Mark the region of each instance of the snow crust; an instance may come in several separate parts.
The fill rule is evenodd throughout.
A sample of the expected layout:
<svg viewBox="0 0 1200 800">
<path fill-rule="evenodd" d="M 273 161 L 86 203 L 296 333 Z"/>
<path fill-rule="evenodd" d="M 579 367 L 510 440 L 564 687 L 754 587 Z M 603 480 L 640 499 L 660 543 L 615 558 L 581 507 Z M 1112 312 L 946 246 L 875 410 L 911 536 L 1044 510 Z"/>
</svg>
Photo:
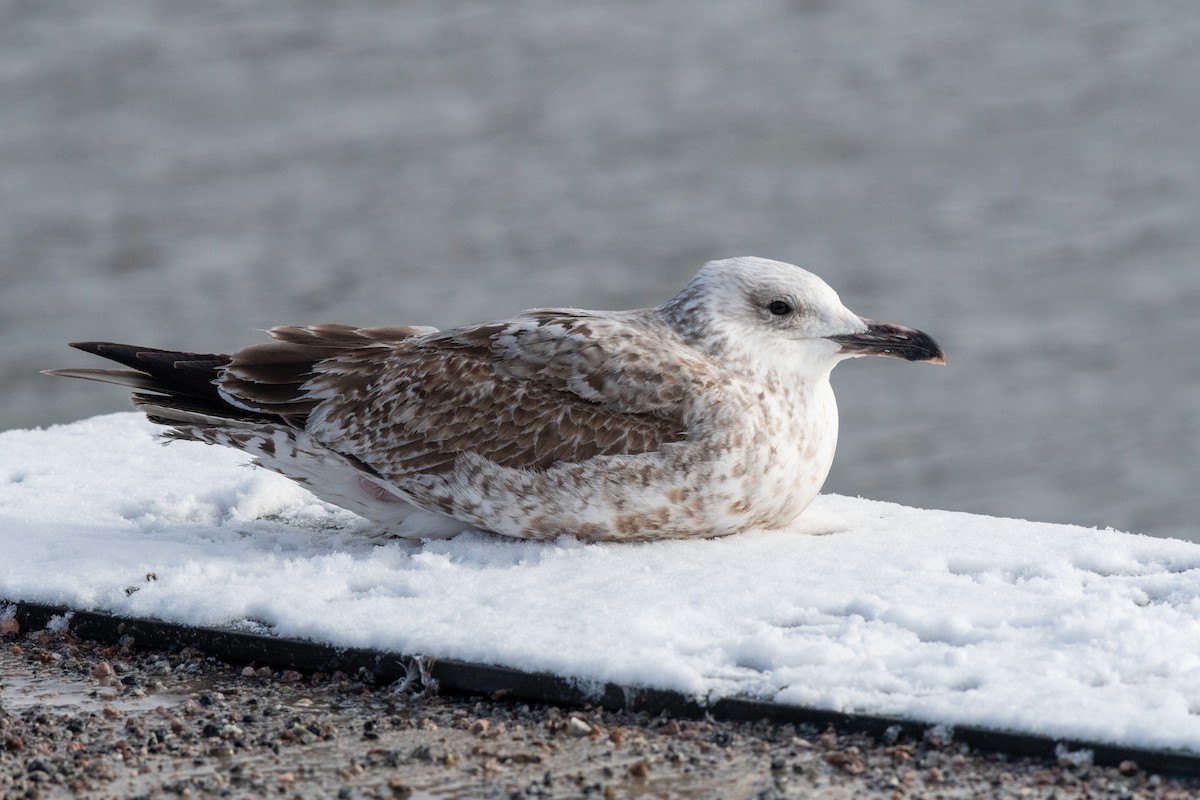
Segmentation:
<svg viewBox="0 0 1200 800">
<path fill-rule="evenodd" d="M 903 716 L 936 723 L 977 725 L 1122 744 L 1200 750 L 1200 544 L 1114 532 L 914 508 L 832 495 L 821 495 L 793 531 L 751 532 L 718 540 L 583 545 L 568 535 L 551 544 L 525 543 L 474 532 L 418 546 L 370 536 L 367 524 L 276 475 L 251 467 L 238 452 L 189 443 L 160 447 L 153 426 L 135 413 L 97 417 L 45 430 L 0 432 L 0 600 L 45 602 L 205 626 L 256 624 L 280 636 L 488 663 L 594 681 L 672 689 L 707 699 L 736 695 L 836 710 Z"/>
</svg>

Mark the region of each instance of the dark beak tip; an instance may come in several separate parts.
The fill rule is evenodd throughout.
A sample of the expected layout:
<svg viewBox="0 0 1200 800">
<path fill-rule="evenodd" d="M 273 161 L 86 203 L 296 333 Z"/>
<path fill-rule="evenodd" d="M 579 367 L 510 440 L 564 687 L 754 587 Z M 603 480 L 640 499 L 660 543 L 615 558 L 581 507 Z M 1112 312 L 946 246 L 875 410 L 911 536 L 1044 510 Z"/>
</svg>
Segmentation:
<svg viewBox="0 0 1200 800">
<path fill-rule="evenodd" d="M 929 351 L 927 356 L 924 360 L 928 363 L 935 365 L 944 366 L 947 364 L 946 356 L 944 351 L 931 337 L 927 337 L 929 345 Z"/>
<path fill-rule="evenodd" d="M 945 352 L 941 346 L 928 334 L 922 334 L 927 343 L 929 350 L 929 362 L 936 365 L 945 366 L 947 363 Z"/>
<path fill-rule="evenodd" d="M 932 338 L 927 335 L 923 335 L 923 340 L 921 348 L 915 351 L 911 357 L 913 361 L 918 361 L 940 366 L 945 366 L 947 362 L 945 354 L 943 350 Z"/>
</svg>

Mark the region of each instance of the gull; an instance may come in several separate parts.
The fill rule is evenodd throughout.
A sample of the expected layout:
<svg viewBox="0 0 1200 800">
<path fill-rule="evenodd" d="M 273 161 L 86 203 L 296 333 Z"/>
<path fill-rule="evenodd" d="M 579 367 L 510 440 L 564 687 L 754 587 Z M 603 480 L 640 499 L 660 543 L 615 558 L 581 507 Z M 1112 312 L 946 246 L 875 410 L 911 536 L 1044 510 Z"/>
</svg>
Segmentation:
<svg viewBox="0 0 1200 800">
<path fill-rule="evenodd" d="M 833 461 L 838 431 L 837 407 L 828 376 L 843 359 L 871 355 L 945 364 L 942 348 L 924 332 L 857 316 L 818 276 L 791 264 L 751 256 L 708 262 L 679 294 L 656 308 L 622 311 L 536 308 L 507 319 L 440 331 L 426 326 L 361 328 L 330 324 L 271 328 L 271 341 L 245 347 L 230 355 L 182 352 L 103 342 L 72 343 L 72 347 L 118 362 L 125 369 L 57 369 L 46 373 L 132 386 L 132 402 L 154 422 L 168 427 L 166 438 L 233 447 L 252 455 L 254 463 L 297 481 L 318 497 L 373 521 L 381 532 L 405 538 L 450 537 L 470 527 L 520 539 L 549 540 L 568 533 L 586 542 L 725 536 L 749 529 L 776 529 L 790 526 L 818 494 Z"/>
</svg>

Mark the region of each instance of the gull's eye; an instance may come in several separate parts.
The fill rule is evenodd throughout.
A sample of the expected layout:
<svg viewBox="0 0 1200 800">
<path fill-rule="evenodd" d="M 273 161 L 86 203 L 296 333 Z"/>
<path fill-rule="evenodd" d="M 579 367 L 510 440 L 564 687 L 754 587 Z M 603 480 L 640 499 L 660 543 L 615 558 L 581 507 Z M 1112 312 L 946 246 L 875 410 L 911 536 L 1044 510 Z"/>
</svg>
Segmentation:
<svg viewBox="0 0 1200 800">
<path fill-rule="evenodd" d="M 788 303 L 782 300 L 774 300 L 767 305 L 767 310 L 772 314 L 778 316 L 783 316 L 792 312 L 792 306 Z"/>
</svg>

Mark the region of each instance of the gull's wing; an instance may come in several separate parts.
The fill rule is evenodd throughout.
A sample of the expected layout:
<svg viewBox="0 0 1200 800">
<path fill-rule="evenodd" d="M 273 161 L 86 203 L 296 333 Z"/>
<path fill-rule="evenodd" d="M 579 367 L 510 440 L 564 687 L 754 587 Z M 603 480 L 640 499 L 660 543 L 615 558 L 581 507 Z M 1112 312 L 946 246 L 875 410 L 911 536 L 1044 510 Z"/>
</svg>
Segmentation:
<svg viewBox="0 0 1200 800">
<path fill-rule="evenodd" d="M 578 462 L 594 456 L 647 453 L 687 435 L 690 402 L 716 383 L 709 363 L 682 344 L 660 323 L 647 316 L 602 315 L 570 310 L 538 310 L 511 320 L 446 331 L 390 336 L 339 326 L 273 329 L 275 341 L 238 351 L 217 381 L 222 396 L 238 408 L 290 418 L 335 451 L 357 458 L 388 479 L 449 471 L 459 454 L 470 453 L 509 468 L 545 468 L 556 462 Z"/>
</svg>

